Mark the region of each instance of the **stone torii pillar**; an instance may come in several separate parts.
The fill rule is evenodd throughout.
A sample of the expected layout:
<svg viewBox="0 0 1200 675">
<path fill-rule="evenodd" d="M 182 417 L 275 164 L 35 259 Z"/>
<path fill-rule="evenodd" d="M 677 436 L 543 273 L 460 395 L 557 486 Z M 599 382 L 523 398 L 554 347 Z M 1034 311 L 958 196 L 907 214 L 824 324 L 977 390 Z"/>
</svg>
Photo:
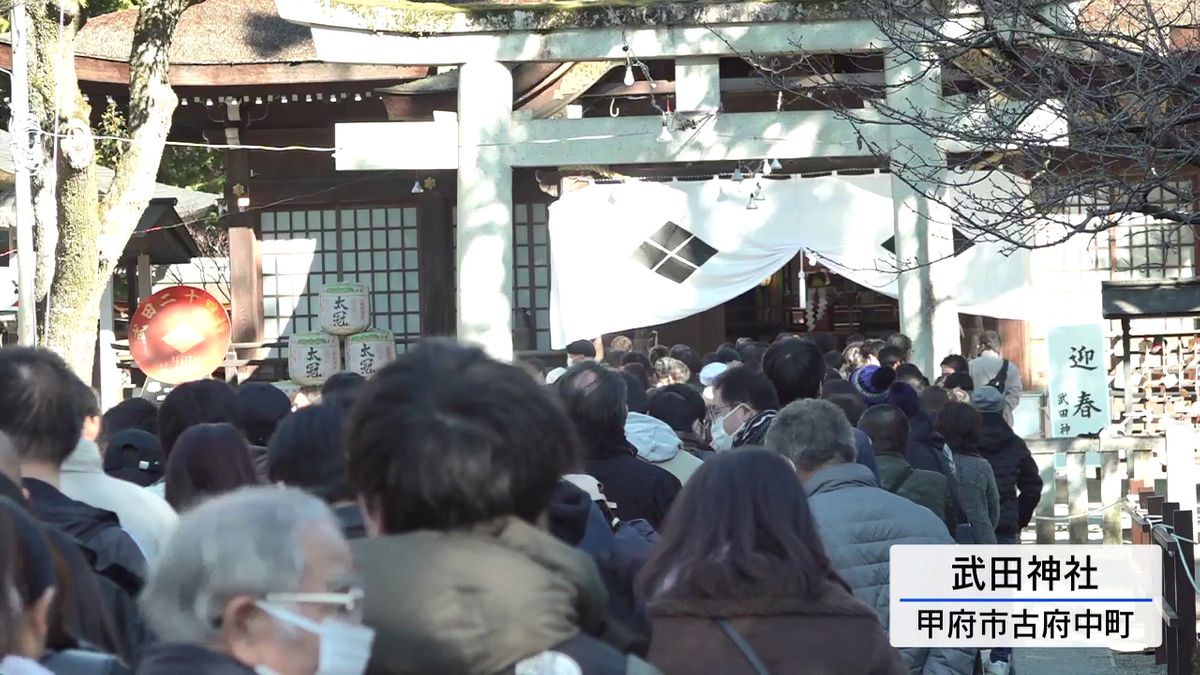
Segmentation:
<svg viewBox="0 0 1200 675">
<path fill-rule="evenodd" d="M 505 145 L 509 142 L 512 111 L 512 76 L 507 68 L 493 60 L 464 63 L 459 69 L 458 110 L 457 221 L 457 332 L 459 339 L 480 345 L 495 358 L 511 361 L 513 354 L 512 325 L 512 258 L 513 166 Z"/>
<path fill-rule="evenodd" d="M 895 255 L 901 270 L 898 280 L 898 288 L 901 331 L 913 340 L 913 361 L 930 380 L 939 373 L 938 365 L 944 356 L 961 352 L 960 331 L 953 273 L 953 233 L 947 208 L 928 197 L 946 183 L 938 179 L 946 172 L 946 157 L 933 138 L 910 126 L 891 126 L 891 187 L 895 233 Z M 933 55 L 930 61 L 918 60 L 893 48 L 885 57 L 885 75 L 888 88 L 887 103 L 894 110 L 914 109 L 934 114 L 940 109 L 940 71 Z M 908 182 L 897 176 L 902 171 Z"/>
</svg>

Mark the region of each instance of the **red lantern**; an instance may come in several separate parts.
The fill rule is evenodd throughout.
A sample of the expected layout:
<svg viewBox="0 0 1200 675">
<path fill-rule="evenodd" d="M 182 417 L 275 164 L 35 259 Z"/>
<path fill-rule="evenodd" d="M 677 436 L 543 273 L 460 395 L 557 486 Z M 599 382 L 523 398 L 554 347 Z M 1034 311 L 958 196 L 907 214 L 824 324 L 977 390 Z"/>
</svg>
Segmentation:
<svg viewBox="0 0 1200 675">
<path fill-rule="evenodd" d="M 209 377 L 224 361 L 231 345 L 231 326 L 229 316 L 223 307 L 212 295 L 201 289 L 185 286 L 177 286 L 160 291 L 141 303 L 130 319 L 129 332 L 130 352 L 137 366 L 148 376 L 163 383 L 176 384 Z"/>
</svg>

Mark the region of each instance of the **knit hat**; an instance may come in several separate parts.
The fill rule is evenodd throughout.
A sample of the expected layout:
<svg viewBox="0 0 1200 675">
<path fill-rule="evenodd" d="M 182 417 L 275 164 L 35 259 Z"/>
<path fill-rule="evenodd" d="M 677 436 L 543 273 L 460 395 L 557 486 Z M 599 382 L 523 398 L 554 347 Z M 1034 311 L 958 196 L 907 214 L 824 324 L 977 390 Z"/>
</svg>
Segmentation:
<svg viewBox="0 0 1200 675">
<path fill-rule="evenodd" d="M 981 413 L 1001 413 L 1005 410 L 1006 401 L 1004 394 L 994 387 L 988 386 L 984 386 L 974 391 L 972 395 L 972 405 Z"/>
<path fill-rule="evenodd" d="M 713 362 L 703 367 L 699 374 L 700 383 L 705 387 L 710 386 L 717 377 L 730 368 L 727 364 L 719 362 Z"/>
<path fill-rule="evenodd" d="M 894 382 L 888 390 L 887 399 L 887 403 L 895 406 L 901 410 L 910 419 L 916 417 L 920 412 L 920 400 L 916 391 L 912 386 L 905 382 Z"/>
<path fill-rule="evenodd" d="M 868 365 L 856 369 L 851 376 L 851 381 L 860 397 L 870 406 L 885 403 L 888 399 L 889 388 L 895 381 L 895 371 L 890 368 L 882 368 L 876 365 Z"/>
<path fill-rule="evenodd" d="M 115 434 L 109 439 L 104 457 L 104 471 L 110 476 L 143 486 L 150 486 L 163 477 L 165 459 L 160 440 L 154 435 L 139 429 L 126 429 Z"/>
</svg>

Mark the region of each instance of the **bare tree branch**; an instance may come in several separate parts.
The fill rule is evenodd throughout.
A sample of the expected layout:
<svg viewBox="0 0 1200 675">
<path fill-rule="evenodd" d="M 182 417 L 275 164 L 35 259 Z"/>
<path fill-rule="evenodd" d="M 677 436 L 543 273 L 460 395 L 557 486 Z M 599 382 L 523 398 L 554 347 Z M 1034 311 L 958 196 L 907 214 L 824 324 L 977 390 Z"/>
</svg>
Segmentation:
<svg viewBox="0 0 1200 675">
<path fill-rule="evenodd" d="M 893 43 L 892 59 L 919 64 L 919 73 L 905 81 L 862 86 L 863 79 L 830 77 L 815 87 L 795 87 L 795 74 L 820 75 L 803 56 L 792 60 L 743 56 L 772 86 L 790 95 L 817 100 L 854 125 L 861 144 L 909 186 L 922 191 L 948 211 L 954 227 L 974 239 L 1002 242 L 1013 249 L 1053 246 L 1079 235 L 1094 235 L 1135 219 L 1151 218 L 1181 227 L 1200 227 L 1200 47 L 1180 44 L 1173 31 L 1180 27 L 1200 25 L 1200 6 L 1190 0 L 1087 0 L 1082 7 L 1025 0 L 980 0 L 972 3 L 913 0 L 864 0 L 865 11 Z M 947 159 L 871 143 L 866 127 L 882 125 L 906 128 L 938 142 Z M 938 76 L 943 104 L 938 110 L 889 103 L 888 92 Z M 964 201 L 951 188 L 962 183 L 961 170 L 982 171 L 974 180 L 988 179 L 988 193 Z"/>
<path fill-rule="evenodd" d="M 114 168 L 115 177 L 101 205 L 101 241 L 106 244 L 101 253 L 102 267 L 109 267 L 115 263 L 138 220 L 151 198 L 177 99 L 168 81 L 168 52 L 175 29 L 183 12 L 195 0 L 146 0 L 139 9 L 130 58 L 130 102 L 126 120 L 132 141 L 121 155 Z"/>
</svg>

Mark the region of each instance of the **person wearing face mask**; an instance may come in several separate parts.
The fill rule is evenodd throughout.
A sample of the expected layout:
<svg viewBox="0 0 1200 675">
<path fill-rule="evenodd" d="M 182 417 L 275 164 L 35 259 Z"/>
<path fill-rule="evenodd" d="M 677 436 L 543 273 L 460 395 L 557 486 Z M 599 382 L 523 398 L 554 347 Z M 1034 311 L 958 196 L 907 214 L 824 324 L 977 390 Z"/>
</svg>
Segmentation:
<svg viewBox="0 0 1200 675">
<path fill-rule="evenodd" d="M 248 487 L 210 499 L 184 514 L 162 551 L 139 603 L 163 643 L 149 649 L 139 665 L 137 675 L 363 675 L 369 659 L 375 633 L 361 624 L 359 612 L 363 594 L 355 579 L 350 551 L 331 509 L 322 500 L 294 488 Z"/>
<path fill-rule="evenodd" d="M 769 379 L 761 373 L 740 366 L 725 371 L 713 381 L 713 400 L 709 413 L 713 448 L 718 451 L 727 450 L 745 445 L 760 445 L 779 407 L 777 394 Z"/>
</svg>

